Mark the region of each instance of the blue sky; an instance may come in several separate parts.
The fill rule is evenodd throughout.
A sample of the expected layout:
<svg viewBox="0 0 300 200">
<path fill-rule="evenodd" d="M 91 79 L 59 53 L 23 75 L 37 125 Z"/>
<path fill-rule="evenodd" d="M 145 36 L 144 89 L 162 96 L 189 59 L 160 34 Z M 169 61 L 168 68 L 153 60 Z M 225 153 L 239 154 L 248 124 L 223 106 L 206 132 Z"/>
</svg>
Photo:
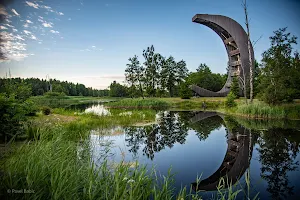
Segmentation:
<svg viewBox="0 0 300 200">
<path fill-rule="evenodd" d="M 244 14 L 241 0 L 164 0 L 154 0 L 150 1 L 134 0 L 55 0 L 32 1 L 16 0 L 6 7 L 7 20 L 1 24 L 1 33 L 11 40 L 7 47 L 12 49 L 10 53 L 10 61 L 0 62 L 0 76 L 4 77 L 9 68 L 13 77 L 34 77 L 45 78 L 47 74 L 56 79 L 82 83 L 89 87 L 101 89 L 106 88 L 114 80 L 120 82 L 124 81 L 124 71 L 129 58 L 136 54 L 143 63 L 142 50 L 153 44 L 156 51 L 165 56 L 173 55 L 177 61 L 182 59 L 186 61 L 189 70 L 194 72 L 200 63 L 206 63 L 214 72 L 225 73 L 228 58 L 222 41 L 214 32 L 207 27 L 192 22 L 192 17 L 198 13 L 223 15 L 233 18 L 245 28 L 244 21 Z M 300 7 L 300 0 L 248 0 L 248 9 L 250 20 L 251 41 L 255 41 L 261 36 L 263 37 L 255 44 L 255 57 L 260 62 L 262 53 L 270 46 L 269 38 L 276 29 L 288 26 L 288 31 L 300 38 L 300 30 L 299 23 L 300 15 L 298 11 Z M 298 44 L 295 49 L 300 49 Z"/>
</svg>

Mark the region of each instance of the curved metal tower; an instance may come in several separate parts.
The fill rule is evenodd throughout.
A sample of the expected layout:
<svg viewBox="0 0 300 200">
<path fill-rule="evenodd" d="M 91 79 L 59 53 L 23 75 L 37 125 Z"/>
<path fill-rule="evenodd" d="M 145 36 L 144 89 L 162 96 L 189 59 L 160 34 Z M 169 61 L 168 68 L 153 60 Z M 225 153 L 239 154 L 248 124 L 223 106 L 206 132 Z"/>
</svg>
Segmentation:
<svg viewBox="0 0 300 200">
<path fill-rule="evenodd" d="M 225 46 L 228 55 L 229 63 L 228 68 L 229 66 L 228 76 L 227 80 L 225 84 L 221 90 L 217 92 L 210 91 L 192 84 L 191 88 L 192 90 L 201 96 L 210 97 L 226 96 L 230 92 L 230 88 L 233 76 L 235 75 L 243 77 L 248 77 L 250 69 L 248 47 L 248 37 L 244 29 L 239 23 L 232 19 L 228 17 L 220 15 L 197 14 L 193 17 L 192 21 L 206 26 L 210 28 L 217 33 L 222 40 Z M 250 42 L 250 49 L 251 53 L 252 61 L 254 61 L 254 56 L 252 44 Z M 254 62 L 251 63 L 254 65 Z"/>
</svg>

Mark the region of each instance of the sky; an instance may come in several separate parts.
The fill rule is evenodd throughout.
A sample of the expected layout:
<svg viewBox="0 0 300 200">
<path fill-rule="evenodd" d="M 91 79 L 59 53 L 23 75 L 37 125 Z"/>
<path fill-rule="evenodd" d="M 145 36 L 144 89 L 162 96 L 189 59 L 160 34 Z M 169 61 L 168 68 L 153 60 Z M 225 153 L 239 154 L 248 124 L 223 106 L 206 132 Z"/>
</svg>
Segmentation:
<svg viewBox="0 0 300 200">
<path fill-rule="evenodd" d="M 45 79 L 47 74 L 52 78 L 84 84 L 88 87 L 99 89 L 106 89 L 113 80 L 124 83 L 124 72 L 129 58 L 137 55 L 141 63 L 145 62 L 141 52 L 152 44 L 156 51 L 166 57 L 171 55 L 178 61 L 182 60 L 186 61 L 189 71 L 195 71 L 200 63 L 206 63 L 214 73 L 225 73 L 228 59 L 224 45 L 219 36 L 208 27 L 192 22 L 192 17 L 196 14 L 215 14 L 227 16 L 237 21 L 245 28 L 245 18 L 241 0 L 154 0 L 150 1 L 134 0 L 16 0 L 0 9 L 0 13 L 5 14 L 6 18 L 0 25 L 1 37 L 8 39 L 2 48 L 8 53 L 9 60 L 0 61 L 0 77 L 5 77 L 10 70 L 12 77 L 35 77 Z M 286 27 L 292 34 L 300 37 L 300 28 L 299 24 L 300 16 L 300 0 L 247 0 L 250 23 L 251 42 L 256 42 L 254 47 L 255 59 L 261 61 L 261 54 L 270 47 L 269 37 L 273 35 L 273 31 Z M 296 45 L 295 49 L 300 50 L 300 45 Z"/>
</svg>

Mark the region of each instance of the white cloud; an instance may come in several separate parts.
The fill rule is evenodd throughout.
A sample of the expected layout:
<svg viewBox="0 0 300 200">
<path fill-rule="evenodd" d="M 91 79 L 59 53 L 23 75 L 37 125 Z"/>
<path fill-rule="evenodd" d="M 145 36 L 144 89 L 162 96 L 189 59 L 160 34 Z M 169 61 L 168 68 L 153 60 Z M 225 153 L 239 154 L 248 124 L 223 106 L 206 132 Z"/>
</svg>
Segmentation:
<svg viewBox="0 0 300 200">
<path fill-rule="evenodd" d="M 68 18 L 69 22 L 71 19 L 72 18 Z"/>
<path fill-rule="evenodd" d="M 13 29 L 12 28 L 13 32 L 18 32 L 18 30 L 14 28 Z"/>
<path fill-rule="evenodd" d="M 17 16 L 21 15 L 14 9 L 11 9 L 12 12 Z"/>
<path fill-rule="evenodd" d="M 60 15 L 64 15 L 64 13 L 60 12 L 57 13 Z"/>
<path fill-rule="evenodd" d="M 37 16 L 41 19 L 43 19 L 43 17 L 41 16 Z"/>
<path fill-rule="evenodd" d="M 59 34 L 59 31 L 51 30 L 49 31 L 54 34 Z"/>
<path fill-rule="evenodd" d="M 29 31 L 25 30 L 23 31 L 26 35 L 30 35 L 32 33 Z"/>
<path fill-rule="evenodd" d="M 18 35 L 14 37 L 16 38 L 16 39 L 24 41 L 26 39 L 23 38 L 19 35 Z"/>
<path fill-rule="evenodd" d="M 96 46 L 92 46 L 92 48 L 96 48 Z"/>
<path fill-rule="evenodd" d="M 27 23 L 23 25 L 26 29 L 27 28 L 29 27 L 29 24 Z"/>
<path fill-rule="evenodd" d="M 41 24 L 45 27 L 50 28 L 52 28 L 52 23 L 43 22 L 45 23 Z"/>
<path fill-rule="evenodd" d="M 31 34 L 31 39 L 36 40 L 37 40 L 36 36 L 32 35 Z"/>
<path fill-rule="evenodd" d="M 12 28 L 14 28 L 14 26 L 9 24 L 3 24 L 6 26 Z"/>
<path fill-rule="evenodd" d="M 33 22 L 29 20 L 27 20 L 26 21 L 28 24 L 32 24 Z"/>
<path fill-rule="evenodd" d="M 31 2 L 27 1 L 24 2 L 27 4 L 27 5 L 36 9 L 39 9 L 39 5 L 36 3 Z"/>
<path fill-rule="evenodd" d="M 9 28 L 6 27 L 1 25 L 0 28 L 1 30 L 5 30 Z"/>
<path fill-rule="evenodd" d="M 7 13 L 5 8 L 1 6 L 0 7 L 0 15 L 5 15 L 5 16 L 9 14 Z"/>
</svg>

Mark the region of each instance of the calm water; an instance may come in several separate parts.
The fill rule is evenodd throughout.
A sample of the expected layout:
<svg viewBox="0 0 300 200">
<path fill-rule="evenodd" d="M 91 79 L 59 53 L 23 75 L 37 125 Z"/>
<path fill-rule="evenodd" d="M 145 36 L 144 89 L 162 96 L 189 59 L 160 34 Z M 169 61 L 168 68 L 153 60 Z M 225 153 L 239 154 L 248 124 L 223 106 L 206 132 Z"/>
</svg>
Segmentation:
<svg viewBox="0 0 300 200">
<path fill-rule="evenodd" d="M 103 151 L 103 144 L 111 143 L 110 159 L 112 163 L 124 160 L 129 163 L 136 161 L 140 164 L 146 165 L 150 171 L 153 165 L 161 176 L 168 174 L 171 165 L 172 171 L 175 175 L 175 188 L 177 192 L 182 186 L 189 186 L 195 182 L 197 175 L 201 177 L 202 181 L 197 190 L 206 190 L 202 195 L 205 199 L 215 194 L 217 184 L 220 177 L 226 176 L 234 182 L 238 182 L 240 187 L 245 188 L 245 171 L 250 170 L 251 191 L 252 197 L 259 193 L 259 199 L 300 199 L 300 178 L 299 165 L 300 157 L 299 150 L 300 134 L 299 123 L 294 121 L 285 122 L 240 120 L 207 112 L 184 112 L 164 111 L 157 114 L 157 124 L 141 127 L 118 127 L 108 130 L 101 130 L 108 136 L 100 136 L 99 130 L 91 130 L 91 139 L 93 146 L 93 154 L 95 162 L 99 162 L 97 155 Z M 243 199 L 243 193 L 239 194 L 238 199 Z M 110 112 L 101 110 L 101 114 Z"/>
</svg>

